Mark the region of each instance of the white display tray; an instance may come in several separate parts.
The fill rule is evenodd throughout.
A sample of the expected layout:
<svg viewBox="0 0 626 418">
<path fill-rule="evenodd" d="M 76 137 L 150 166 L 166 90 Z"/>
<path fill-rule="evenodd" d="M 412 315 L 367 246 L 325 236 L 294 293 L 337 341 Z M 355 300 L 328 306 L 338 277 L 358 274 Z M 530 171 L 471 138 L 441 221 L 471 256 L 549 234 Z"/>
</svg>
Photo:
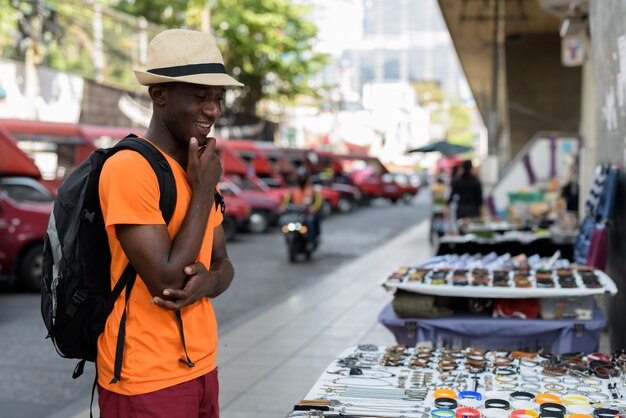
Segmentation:
<svg viewBox="0 0 626 418">
<path fill-rule="evenodd" d="M 602 288 L 585 288 L 579 277 L 577 278 L 578 288 L 564 288 L 558 287 L 558 282 L 554 288 L 540 288 L 534 287 L 534 275 L 531 280 L 533 283 L 533 287 L 526 288 L 508 287 L 484 286 L 475 286 L 471 285 L 457 286 L 450 284 L 432 284 L 416 282 L 392 282 L 387 279 L 383 280 L 381 284 L 388 289 L 400 289 L 416 293 L 439 296 L 456 297 L 485 298 L 542 298 L 565 297 L 579 297 L 606 294 L 616 295 L 617 288 L 614 282 L 607 274 L 600 270 L 594 270 L 602 286 Z"/>
</svg>

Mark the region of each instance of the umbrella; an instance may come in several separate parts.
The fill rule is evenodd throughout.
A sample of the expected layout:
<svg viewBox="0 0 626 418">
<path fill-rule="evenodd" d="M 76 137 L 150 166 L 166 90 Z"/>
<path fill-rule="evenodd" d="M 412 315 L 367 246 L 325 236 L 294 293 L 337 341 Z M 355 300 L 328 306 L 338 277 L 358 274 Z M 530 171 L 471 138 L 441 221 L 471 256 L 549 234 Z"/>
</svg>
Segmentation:
<svg viewBox="0 0 626 418">
<path fill-rule="evenodd" d="M 421 147 L 409 150 L 405 153 L 422 152 L 424 153 L 429 152 L 439 152 L 446 156 L 451 156 L 464 153 L 472 150 L 472 147 L 463 145 L 450 143 L 446 141 L 438 141 Z"/>
</svg>

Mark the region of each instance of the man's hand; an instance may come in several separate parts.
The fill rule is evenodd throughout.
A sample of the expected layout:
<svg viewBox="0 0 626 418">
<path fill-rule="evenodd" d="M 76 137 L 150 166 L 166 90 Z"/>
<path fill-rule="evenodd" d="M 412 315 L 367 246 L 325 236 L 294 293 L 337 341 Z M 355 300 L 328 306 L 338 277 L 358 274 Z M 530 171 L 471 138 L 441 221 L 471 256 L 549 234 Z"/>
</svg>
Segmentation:
<svg viewBox="0 0 626 418">
<path fill-rule="evenodd" d="M 192 304 L 204 297 L 211 297 L 215 292 L 218 282 L 218 274 L 207 270 L 203 263 L 198 262 L 192 265 L 185 267 L 184 272 L 188 277 L 185 286 L 181 289 L 165 289 L 163 292 L 163 297 L 156 296 L 152 298 L 152 302 L 164 309 L 175 311 Z"/>
<path fill-rule="evenodd" d="M 222 173 L 222 168 L 221 161 L 215 150 L 216 142 L 215 138 L 208 138 L 207 144 L 200 149 L 196 138 L 191 138 L 189 142 L 189 149 L 187 169 L 187 179 L 193 193 L 202 192 L 212 195 Z"/>
</svg>

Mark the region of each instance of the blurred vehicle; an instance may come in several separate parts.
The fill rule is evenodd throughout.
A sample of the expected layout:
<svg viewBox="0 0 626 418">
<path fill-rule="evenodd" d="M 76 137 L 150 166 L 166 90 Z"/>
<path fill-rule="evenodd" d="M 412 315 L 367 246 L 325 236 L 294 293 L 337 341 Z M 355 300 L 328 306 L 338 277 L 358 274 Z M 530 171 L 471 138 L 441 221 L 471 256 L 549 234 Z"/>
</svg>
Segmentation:
<svg viewBox="0 0 626 418">
<path fill-rule="evenodd" d="M 258 147 L 253 141 L 247 140 L 236 140 L 230 139 L 225 141 L 221 141 L 221 146 L 228 147 L 246 163 L 248 167 L 248 172 L 258 177 L 268 188 L 270 193 L 277 196 L 282 203 L 285 196 L 288 192 L 288 188 L 284 178 L 275 171 L 272 163 Z"/>
<path fill-rule="evenodd" d="M 386 176 L 390 172 L 379 159 L 362 152 L 350 152 L 352 153 L 336 155 L 341 162 L 344 171 L 352 180 L 359 189 L 363 197 L 362 199 L 365 204 L 374 198 L 385 198 L 394 203 L 403 197 L 400 188 L 396 183 L 392 175 Z"/>
<path fill-rule="evenodd" d="M 223 172 L 222 177 L 222 181 L 230 181 L 241 190 L 241 196 L 251 206 L 251 212 L 249 220 L 243 229 L 256 233 L 262 233 L 267 231 L 271 225 L 275 225 L 278 219 L 278 210 L 282 202 L 281 198 L 274 194 L 270 193 L 269 188 L 255 175 L 251 173 L 248 166 L 242 158 L 235 154 L 231 148 L 224 145 L 224 141 L 217 140 L 216 145 L 216 150 L 220 156 Z"/>
<path fill-rule="evenodd" d="M 282 148 L 285 156 L 295 167 L 304 167 L 316 177 L 316 181 L 320 186 L 323 199 L 321 214 L 323 218 L 327 217 L 335 210 L 339 211 L 341 192 L 329 185 L 319 181 L 319 174 L 321 170 L 319 163 L 319 156 L 317 150 L 296 148 Z"/>
<path fill-rule="evenodd" d="M 316 182 L 339 192 L 339 199 L 336 206 L 332 209 L 342 213 L 346 213 L 355 209 L 361 201 L 361 193 L 348 176 L 343 175 L 343 168 L 341 162 L 334 153 L 327 151 L 323 151 L 317 150 L 317 168 L 318 172 Z"/>
<path fill-rule="evenodd" d="M 232 241 L 236 235 L 237 231 L 246 227 L 250 220 L 251 210 L 251 206 L 243 196 L 241 190 L 233 183 L 227 179 L 221 179 L 219 183 L 219 188 L 224 200 L 226 207 L 223 217 L 222 225 L 226 241 Z"/>
<path fill-rule="evenodd" d="M 405 173 L 399 172 L 394 172 L 390 174 L 392 175 L 396 184 L 399 188 L 402 196 L 402 200 L 407 204 L 411 202 L 413 198 L 417 195 L 420 189 L 419 177 L 411 176 Z"/>
<path fill-rule="evenodd" d="M 306 260 L 310 260 L 313 252 L 317 247 L 317 243 L 311 247 L 307 246 L 309 239 L 310 230 L 306 223 L 307 212 L 308 208 L 289 204 L 285 212 L 280 217 L 279 223 L 286 242 L 289 262 L 296 262 L 298 256 L 303 255 Z"/>
<path fill-rule="evenodd" d="M 43 257 L 43 242 L 54 199 L 53 193 L 36 179 L 30 177 L 16 176 L 1 176 L 0 181 L 0 280 L 12 283 L 17 282 L 32 291 L 39 291 L 41 286 L 42 265 Z"/>
<path fill-rule="evenodd" d="M 19 147 L 9 131 L 0 124 L 0 281 L 20 284 L 33 291 L 39 291 L 41 285 L 43 242 L 55 194 L 54 189 L 42 184 L 40 171 L 34 163 Z"/>
</svg>

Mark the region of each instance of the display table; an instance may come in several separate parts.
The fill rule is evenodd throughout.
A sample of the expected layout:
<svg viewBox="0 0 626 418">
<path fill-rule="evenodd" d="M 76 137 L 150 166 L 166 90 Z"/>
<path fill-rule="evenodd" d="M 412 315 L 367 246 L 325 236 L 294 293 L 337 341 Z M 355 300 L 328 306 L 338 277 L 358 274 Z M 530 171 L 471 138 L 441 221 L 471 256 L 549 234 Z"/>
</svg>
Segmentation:
<svg viewBox="0 0 626 418">
<path fill-rule="evenodd" d="M 413 347 L 417 342 L 430 341 L 445 343 L 450 346 L 472 346 L 509 349 L 518 348 L 533 351 L 543 348 L 555 353 L 578 352 L 590 352 L 597 351 L 601 332 L 607 323 L 601 309 L 595 304 L 592 320 L 559 320 L 496 318 L 486 314 L 457 314 L 446 317 L 433 319 L 423 318 L 400 318 L 395 314 L 391 303 L 383 308 L 378 317 L 379 321 L 393 333 L 398 343 Z"/>
<path fill-rule="evenodd" d="M 452 418 L 565 417 L 576 413 L 580 417 L 610 418 L 623 416 L 625 387 L 620 383 L 624 364 L 622 360 L 608 366 L 593 366 L 594 357 L 574 352 L 560 357 L 550 353 L 487 351 L 474 347 L 464 347 L 459 350 L 453 350 L 446 347 L 425 345 L 416 347 L 394 346 L 384 347 L 368 344 L 364 344 L 346 350 L 328 366 L 303 398 L 295 401 L 296 405 L 289 417 L 322 417 L 423 418 L 427 417 Z M 575 366 L 581 369 L 593 368 L 594 372 L 587 374 L 574 370 Z M 608 379 L 609 373 L 617 378 Z"/>
</svg>

